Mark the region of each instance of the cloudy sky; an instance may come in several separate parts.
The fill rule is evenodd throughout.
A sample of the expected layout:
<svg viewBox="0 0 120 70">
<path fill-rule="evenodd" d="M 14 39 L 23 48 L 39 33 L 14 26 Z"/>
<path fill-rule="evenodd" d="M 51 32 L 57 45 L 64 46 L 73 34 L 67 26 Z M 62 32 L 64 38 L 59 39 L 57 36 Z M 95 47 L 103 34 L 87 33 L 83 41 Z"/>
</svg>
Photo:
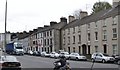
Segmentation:
<svg viewBox="0 0 120 70">
<path fill-rule="evenodd" d="M 14 32 L 19 32 L 32 30 L 38 27 L 43 27 L 45 25 L 49 25 L 50 21 L 54 21 L 58 22 L 60 21 L 60 17 L 64 17 L 68 18 L 69 15 L 72 15 L 75 10 L 77 10 L 81 9 L 81 10 L 89 12 L 90 15 L 90 13 L 93 5 L 96 1 L 100 1 L 98 0 L 8 0 L 8 9 L 7 14 L 8 12 L 7 23 L 7 31 Z M 0 0 L 0 33 L 3 33 L 4 31 L 4 22 L 5 14 L 4 16 L 5 8 L 5 0 Z M 102 1 L 106 1 L 110 3 L 111 4 L 112 4 L 112 0 L 99 0 Z"/>
</svg>

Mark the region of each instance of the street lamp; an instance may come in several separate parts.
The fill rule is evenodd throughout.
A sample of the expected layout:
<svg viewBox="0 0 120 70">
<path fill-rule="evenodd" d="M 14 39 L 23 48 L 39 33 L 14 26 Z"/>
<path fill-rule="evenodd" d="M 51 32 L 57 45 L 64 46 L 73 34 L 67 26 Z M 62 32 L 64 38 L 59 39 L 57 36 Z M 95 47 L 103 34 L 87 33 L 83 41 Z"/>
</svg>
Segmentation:
<svg viewBox="0 0 120 70">
<path fill-rule="evenodd" d="M 6 31 L 7 19 L 7 0 L 6 0 L 5 9 L 5 28 L 4 41 L 4 50 L 5 50 L 6 45 Z M 4 53 L 6 52 L 4 51 Z"/>
</svg>

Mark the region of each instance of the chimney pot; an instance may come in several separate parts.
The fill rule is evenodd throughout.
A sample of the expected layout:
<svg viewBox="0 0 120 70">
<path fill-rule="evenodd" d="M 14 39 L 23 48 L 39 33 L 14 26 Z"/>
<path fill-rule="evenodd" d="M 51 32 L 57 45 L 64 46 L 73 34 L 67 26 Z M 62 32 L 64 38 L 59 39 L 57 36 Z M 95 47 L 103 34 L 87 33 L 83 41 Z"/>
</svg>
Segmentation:
<svg viewBox="0 0 120 70">
<path fill-rule="evenodd" d="M 36 29 L 43 29 L 43 27 L 39 27 Z"/>
<path fill-rule="evenodd" d="M 49 27 L 49 25 L 44 25 L 44 27 Z"/>
<path fill-rule="evenodd" d="M 67 24 L 67 20 L 66 17 L 61 17 L 60 20 L 62 22 L 66 22 Z"/>
<path fill-rule="evenodd" d="M 37 29 L 33 29 L 33 31 L 37 31 Z"/>
<path fill-rule="evenodd" d="M 80 19 L 84 18 L 84 17 L 88 16 L 88 13 L 85 11 L 80 11 Z"/>
<path fill-rule="evenodd" d="M 53 21 L 51 21 L 50 24 L 50 26 L 54 26 L 52 25 L 57 24 L 57 22 Z"/>
<path fill-rule="evenodd" d="M 69 22 L 71 22 L 75 20 L 75 17 L 70 15 L 68 18 L 69 18 Z"/>
</svg>

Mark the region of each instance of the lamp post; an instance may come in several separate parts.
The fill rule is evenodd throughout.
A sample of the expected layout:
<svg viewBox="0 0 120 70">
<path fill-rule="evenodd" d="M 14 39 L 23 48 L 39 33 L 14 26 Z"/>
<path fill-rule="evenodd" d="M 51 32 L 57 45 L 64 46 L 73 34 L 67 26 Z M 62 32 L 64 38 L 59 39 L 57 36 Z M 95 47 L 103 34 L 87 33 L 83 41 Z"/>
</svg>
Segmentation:
<svg viewBox="0 0 120 70">
<path fill-rule="evenodd" d="M 7 0 L 6 0 L 5 9 L 5 28 L 4 41 L 4 50 L 5 50 L 6 45 L 6 31 L 7 19 Z M 6 52 L 4 51 L 4 53 Z"/>
</svg>

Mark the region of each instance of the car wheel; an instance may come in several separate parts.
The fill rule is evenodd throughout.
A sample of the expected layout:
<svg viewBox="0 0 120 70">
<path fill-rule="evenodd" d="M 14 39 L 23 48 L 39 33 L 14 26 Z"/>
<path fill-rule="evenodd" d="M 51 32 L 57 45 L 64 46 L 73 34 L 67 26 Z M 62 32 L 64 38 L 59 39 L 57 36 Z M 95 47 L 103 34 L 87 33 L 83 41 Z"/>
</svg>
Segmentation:
<svg viewBox="0 0 120 70">
<path fill-rule="evenodd" d="M 92 58 L 91 61 L 94 62 L 95 62 L 95 59 Z"/>
<path fill-rule="evenodd" d="M 69 60 L 71 60 L 71 57 L 69 57 Z"/>
<path fill-rule="evenodd" d="M 57 59 L 56 55 L 55 58 L 56 59 Z"/>
<path fill-rule="evenodd" d="M 118 60 L 117 64 L 120 65 L 120 60 Z"/>
<path fill-rule="evenodd" d="M 76 59 L 77 60 L 79 60 L 77 56 Z"/>
<path fill-rule="evenodd" d="M 104 58 L 102 61 L 102 63 L 105 63 L 106 62 Z"/>
</svg>

